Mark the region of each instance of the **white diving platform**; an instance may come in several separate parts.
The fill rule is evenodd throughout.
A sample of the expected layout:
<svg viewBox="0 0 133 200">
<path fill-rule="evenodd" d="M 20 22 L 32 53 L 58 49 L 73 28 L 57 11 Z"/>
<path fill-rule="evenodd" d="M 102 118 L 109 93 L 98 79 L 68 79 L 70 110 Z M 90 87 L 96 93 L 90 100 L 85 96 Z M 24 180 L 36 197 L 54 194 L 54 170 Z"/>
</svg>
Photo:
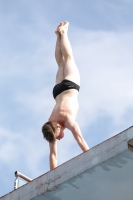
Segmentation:
<svg viewBox="0 0 133 200">
<path fill-rule="evenodd" d="M 42 175 L 28 183 L 4 196 L 0 198 L 0 200 L 133 200 L 133 126 L 124 131 L 90 149 L 86 152 L 79 155 L 61 165 L 54 169 Z"/>
</svg>

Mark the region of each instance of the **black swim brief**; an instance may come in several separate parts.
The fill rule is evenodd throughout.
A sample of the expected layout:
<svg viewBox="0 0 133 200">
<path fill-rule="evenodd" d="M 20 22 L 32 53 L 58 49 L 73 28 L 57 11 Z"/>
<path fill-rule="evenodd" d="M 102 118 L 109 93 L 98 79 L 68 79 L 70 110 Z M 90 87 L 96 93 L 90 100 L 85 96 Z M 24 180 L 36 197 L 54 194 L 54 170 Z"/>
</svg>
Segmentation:
<svg viewBox="0 0 133 200">
<path fill-rule="evenodd" d="M 73 89 L 75 89 L 79 91 L 80 87 L 80 86 L 73 82 L 68 80 L 64 79 L 62 82 L 56 85 L 55 86 L 53 89 L 53 95 L 54 99 L 61 93 L 66 90 Z"/>
</svg>

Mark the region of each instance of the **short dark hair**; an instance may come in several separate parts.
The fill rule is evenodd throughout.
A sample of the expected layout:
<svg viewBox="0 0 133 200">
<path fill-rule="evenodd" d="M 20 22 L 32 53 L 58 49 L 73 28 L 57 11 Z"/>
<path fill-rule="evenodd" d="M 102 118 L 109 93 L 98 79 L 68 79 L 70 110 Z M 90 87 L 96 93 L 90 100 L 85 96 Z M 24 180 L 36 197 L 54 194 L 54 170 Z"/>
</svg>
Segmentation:
<svg viewBox="0 0 133 200">
<path fill-rule="evenodd" d="M 42 127 L 42 132 L 44 137 L 48 142 L 53 143 L 55 142 L 56 138 L 55 138 L 56 124 L 58 123 L 49 121 L 45 123 Z"/>
</svg>

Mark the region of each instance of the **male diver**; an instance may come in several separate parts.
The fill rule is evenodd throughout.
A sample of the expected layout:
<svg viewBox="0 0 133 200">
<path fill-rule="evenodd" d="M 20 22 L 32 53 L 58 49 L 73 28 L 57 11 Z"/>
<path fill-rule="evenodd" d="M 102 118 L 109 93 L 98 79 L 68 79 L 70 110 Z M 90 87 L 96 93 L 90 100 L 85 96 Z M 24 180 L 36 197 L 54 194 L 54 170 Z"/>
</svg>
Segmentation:
<svg viewBox="0 0 133 200">
<path fill-rule="evenodd" d="M 50 162 L 50 170 L 54 169 L 57 165 L 57 146 L 56 139 L 61 140 L 64 136 L 64 129 L 69 129 L 72 133 L 75 139 L 80 147 L 84 152 L 88 150 L 89 148 L 82 135 L 79 126 L 75 120 L 76 118 L 79 107 L 78 100 L 77 101 L 78 94 L 80 87 L 80 77 L 78 69 L 75 63 L 70 42 L 69 41 L 67 33 L 69 23 L 67 22 L 63 22 L 65 23 L 60 23 L 55 32 L 57 36 L 56 46 L 55 51 L 55 55 L 56 61 L 58 65 L 58 69 L 56 77 L 56 84 L 54 88 L 53 89 L 53 96 L 56 102 L 56 103 L 50 117 L 47 122 L 43 125 L 42 130 L 45 139 L 49 142 L 50 152 L 49 160 Z"/>
</svg>

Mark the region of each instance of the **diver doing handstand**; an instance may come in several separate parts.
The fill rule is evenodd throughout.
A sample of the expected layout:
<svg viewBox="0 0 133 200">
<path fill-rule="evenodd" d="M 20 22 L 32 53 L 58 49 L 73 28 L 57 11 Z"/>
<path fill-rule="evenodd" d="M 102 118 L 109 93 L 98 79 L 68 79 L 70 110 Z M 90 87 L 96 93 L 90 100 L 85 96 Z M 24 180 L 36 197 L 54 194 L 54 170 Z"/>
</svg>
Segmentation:
<svg viewBox="0 0 133 200">
<path fill-rule="evenodd" d="M 75 120 L 76 120 L 77 113 L 79 108 L 78 100 L 77 99 L 80 87 L 80 75 L 74 59 L 72 50 L 70 42 L 68 38 L 68 34 L 67 34 L 69 23 L 67 22 L 63 22 L 65 23 L 60 23 L 55 32 L 57 36 L 56 46 L 55 51 L 55 55 L 56 61 L 58 65 L 58 69 L 56 77 L 56 84 L 54 88 L 53 89 L 53 96 L 56 102 L 56 103 L 50 116 L 47 122 L 43 125 L 42 130 L 45 139 L 49 142 L 50 152 L 49 161 L 50 159 L 50 170 L 54 169 L 57 165 L 57 145 L 56 140 L 61 140 L 64 136 L 64 129 L 69 129 L 72 133 L 75 139 L 80 147 L 84 152 L 88 150 L 89 148 L 83 137 L 79 126 Z"/>
</svg>

